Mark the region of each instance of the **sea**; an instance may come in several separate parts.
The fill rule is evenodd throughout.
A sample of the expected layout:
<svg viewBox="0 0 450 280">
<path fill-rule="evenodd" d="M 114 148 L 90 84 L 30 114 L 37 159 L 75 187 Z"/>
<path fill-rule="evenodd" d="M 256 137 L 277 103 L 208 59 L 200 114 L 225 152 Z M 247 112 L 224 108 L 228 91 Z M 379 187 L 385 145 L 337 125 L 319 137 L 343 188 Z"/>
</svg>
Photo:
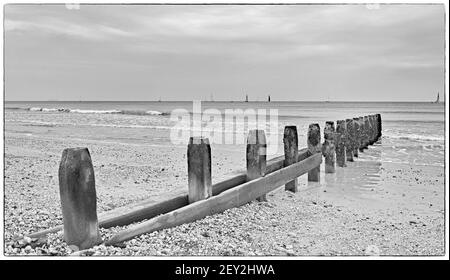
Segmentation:
<svg viewBox="0 0 450 280">
<path fill-rule="evenodd" d="M 94 102 L 14 102 L 6 101 L 4 106 L 5 132 L 6 137 L 11 133 L 32 137 L 72 139 L 83 139 L 135 145 L 185 145 L 191 136 L 195 136 L 196 128 L 191 124 L 200 113 L 209 116 L 201 120 L 201 127 L 211 127 L 211 115 L 216 115 L 212 127 L 221 128 L 225 139 L 226 135 L 233 135 L 234 143 L 212 141 L 212 146 L 235 150 L 245 150 L 245 139 L 248 129 L 253 128 L 253 122 L 260 118 L 234 118 L 235 126 L 227 126 L 226 110 L 240 110 L 247 113 L 258 112 L 266 114 L 262 128 L 267 130 L 268 138 L 279 147 L 272 154 L 283 154 L 282 142 L 284 127 L 288 125 L 297 126 L 300 147 L 306 147 L 306 137 L 309 124 L 318 123 L 322 131 L 326 121 L 332 121 L 374 114 L 381 114 L 382 122 L 382 139 L 376 144 L 380 152 L 376 155 L 383 162 L 387 162 L 444 167 L 445 158 L 445 103 L 417 102 L 245 102 L 217 102 L 207 101 L 194 103 L 186 101 L 174 102 L 161 101 L 119 102 L 98 101 Z M 172 141 L 175 126 L 179 129 L 178 137 L 183 137 L 183 142 Z M 180 112 L 185 112 L 189 122 L 181 122 Z"/>
</svg>

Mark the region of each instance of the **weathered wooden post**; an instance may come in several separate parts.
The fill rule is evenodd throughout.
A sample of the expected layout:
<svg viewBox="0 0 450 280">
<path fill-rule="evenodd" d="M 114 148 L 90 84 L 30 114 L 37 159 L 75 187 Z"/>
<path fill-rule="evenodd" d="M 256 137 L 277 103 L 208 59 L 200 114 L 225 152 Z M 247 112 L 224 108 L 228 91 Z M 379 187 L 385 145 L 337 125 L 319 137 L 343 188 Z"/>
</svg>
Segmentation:
<svg viewBox="0 0 450 280">
<path fill-rule="evenodd" d="M 369 121 L 371 129 L 370 132 L 370 145 L 373 145 L 375 143 L 376 135 L 376 128 L 374 116 L 376 115 L 369 115 Z"/>
<path fill-rule="evenodd" d="M 95 246 L 102 242 L 99 232 L 96 204 L 96 200 L 95 179 L 93 166 L 88 148 L 68 148 L 63 151 L 62 157 L 59 168 L 59 186 L 64 228 L 64 239 L 68 245 L 75 245 L 81 250 Z"/>
<path fill-rule="evenodd" d="M 325 125 L 324 132 L 324 142 L 322 148 L 322 153 L 325 158 L 325 173 L 335 173 L 335 141 L 334 143 L 335 137 L 335 131 L 334 122 L 332 121 L 327 121 Z"/>
<path fill-rule="evenodd" d="M 370 125 L 369 118 L 368 116 L 364 116 L 363 118 L 365 131 L 364 136 L 364 149 L 368 149 L 368 148 L 370 141 L 370 132 L 371 128 Z"/>
<path fill-rule="evenodd" d="M 265 134 L 263 130 L 250 130 L 247 139 L 246 157 L 247 173 L 247 181 L 250 181 L 260 177 L 264 176 L 266 171 L 266 148 L 267 150 Z M 258 201 L 267 201 L 266 194 L 265 194 L 257 198 Z"/>
<path fill-rule="evenodd" d="M 346 119 L 346 140 L 345 144 L 346 150 L 346 160 L 350 162 L 353 162 L 353 146 L 354 148 L 353 139 L 354 131 L 353 120 L 351 119 Z"/>
<path fill-rule="evenodd" d="M 369 128 L 367 132 L 368 136 L 367 141 L 367 146 L 370 146 L 372 142 L 372 128 L 373 130 L 371 119 L 371 115 L 368 115 L 366 119 L 366 121 L 367 121 L 369 125 L 368 126 Z"/>
<path fill-rule="evenodd" d="M 338 166 L 341 167 L 346 167 L 345 161 L 346 157 L 345 153 L 346 131 L 346 124 L 344 120 L 338 120 L 336 123 L 336 161 Z"/>
<path fill-rule="evenodd" d="M 374 115 L 373 116 L 374 132 L 374 143 L 376 143 L 378 139 L 378 123 L 377 118 L 378 120 L 378 115 L 376 114 Z"/>
<path fill-rule="evenodd" d="M 377 140 L 381 138 L 382 134 L 382 125 L 381 114 L 377 114 L 377 131 L 378 135 L 377 136 Z"/>
<path fill-rule="evenodd" d="M 355 157 L 359 157 L 358 152 L 360 144 L 360 127 L 359 123 L 358 118 L 353 118 L 353 156 Z"/>
<path fill-rule="evenodd" d="M 372 115 L 373 129 L 373 142 L 374 144 L 377 140 L 378 136 L 378 128 L 377 119 L 377 115 L 375 114 L 376 115 Z"/>
<path fill-rule="evenodd" d="M 309 127 L 307 137 L 307 143 L 308 151 L 313 155 L 316 153 L 321 153 L 322 148 L 321 147 L 321 141 L 320 128 L 319 124 L 315 123 L 316 124 L 310 124 Z M 320 165 L 308 172 L 308 181 L 315 182 L 320 182 Z"/>
<path fill-rule="evenodd" d="M 191 203 L 208 198 L 212 196 L 211 169 L 211 150 L 208 138 L 198 137 L 190 137 L 187 153 L 188 169 L 188 201 Z"/>
<path fill-rule="evenodd" d="M 358 121 L 360 129 L 359 134 L 359 152 L 363 152 L 364 151 L 365 133 L 365 124 L 363 118 L 364 117 L 358 117 Z"/>
<path fill-rule="evenodd" d="M 298 154 L 298 135 L 296 126 L 285 126 L 283 139 L 284 145 L 284 156 L 285 154 L 284 167 L 288 166 L 297 162 Z M 298 182 L 296 177 L 295 179 L 285 184 L 285 190 L 288 191 L 294 192 L 294 193 L 298 191 Z"/>
</svg>

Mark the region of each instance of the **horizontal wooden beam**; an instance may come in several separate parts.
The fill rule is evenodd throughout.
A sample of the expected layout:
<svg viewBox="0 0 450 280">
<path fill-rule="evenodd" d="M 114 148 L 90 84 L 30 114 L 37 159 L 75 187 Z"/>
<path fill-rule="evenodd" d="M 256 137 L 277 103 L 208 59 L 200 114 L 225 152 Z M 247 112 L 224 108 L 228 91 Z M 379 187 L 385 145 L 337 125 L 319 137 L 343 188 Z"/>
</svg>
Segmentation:
<svg viewBox="0 0 450 280">
<path fill-rule="evenodd" d="M 161 202 L 155 202 L 154 198 L 143 200 L 139 202 L 117 208 L 100 214 L 98 218 L 99 222 L 99 227 L 106 228 L 118 226 L 122 226 L 152 218 L 158 215 L 167 213 L 174 210 L 188 205 L 188 194 L 177 194 L 179 195 L 174 195 Z M 241 170 L 239 174 L 212 185 L 213 196 L 217 195 L 233 187 L 243 184 L 247 181 L 246 170 Z M 267 161 L 266 173 L 271 173 L 284 167 L 284 154 Z M 55 233 L 63 230 L 62 225 L 27 235 L 32 238 L 38 238 L 51 233 Z M 299 150 L 298 160 L 301 161 L 309 156 L 308 149 L 304 148 Z"/>
<path fill-rule="evenodd" d="M 106 228 L 117 226 L 121 226 L 153 217 L 160 214 L 169 212 L 184 206 L 188 204 L 188 198 L 187 194 L 178 194 L 180 195 L 173 196 L 161 202 L 157 202 L 153 199 L 148 199 L 124 206 L 99 214 L 99 227 Z M 26 236 L 33 238 L 38 238 L 51 233 L 55 233 L 63 230 L 63 225 L 58 226 L 34 233 Z"/>
<path fill-rule="evenodd" d="M 228 209 L 241 206 L 277 188 L 319 166 L 322 161 L 322 156 L 319 152 L 306 159 L 261 177 L 225 191 L 213 197 L 193 203 L 168 213 L 153 218 L 147 221 L 129 228 L 118 233 L 104 244 L 111 245 L 126 241 L 143 234 L 188 223 L 205 217 L 211 215 L 222 212 Z"/>
</svg>

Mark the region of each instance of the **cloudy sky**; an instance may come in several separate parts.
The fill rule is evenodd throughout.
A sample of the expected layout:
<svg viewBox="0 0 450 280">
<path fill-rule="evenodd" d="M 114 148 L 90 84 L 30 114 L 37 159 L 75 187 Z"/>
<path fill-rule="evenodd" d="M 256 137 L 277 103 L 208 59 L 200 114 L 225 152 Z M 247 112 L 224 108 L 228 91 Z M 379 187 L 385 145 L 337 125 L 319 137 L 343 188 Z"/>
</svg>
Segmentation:
<svg viewBox="0 0 450 280">
<path fill-rule="evenodd" d="M 435 98 L 437 91 L 444 92 L 444 5 L 438 5 L 296 5 L 281 6 L 181 5 L 82 5 L 77 9 L 63 5 L 6 5 L 5 10 L 5 100 L 143 100 L 178 100 L 209 99 L 212 94 L 215 100 L 242 100 L 247 93 L 252 100 L 263 100 L 270 93 L 273 100 L 293 100 L 404 101 L 429 101 Z"/>
</svg>

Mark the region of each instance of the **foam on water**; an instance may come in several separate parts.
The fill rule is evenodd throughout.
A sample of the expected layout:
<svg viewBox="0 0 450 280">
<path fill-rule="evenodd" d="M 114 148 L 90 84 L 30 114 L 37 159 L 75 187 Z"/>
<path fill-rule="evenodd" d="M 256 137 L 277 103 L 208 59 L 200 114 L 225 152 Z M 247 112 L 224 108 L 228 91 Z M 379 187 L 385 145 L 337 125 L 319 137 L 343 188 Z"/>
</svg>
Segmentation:
<svg viewBox="0 0 450 280">
<path fill-rule="evenodd" d="M 137 115 L 166 115 L 168 114 L 159 111 L 153 110 L 142 111 L 144 110 L 100 110 L 84 109 L 80 109 L 74 108 L 76 109 L 66 108 L 56 108 L 34 107 L 24 108 L 18 107 L 7 107 L 4 109 L 13 110 L 26 110 L 36 112 L 55 112 L 68 113 L 91 114 L 114 114 Z"/>
</svg>

